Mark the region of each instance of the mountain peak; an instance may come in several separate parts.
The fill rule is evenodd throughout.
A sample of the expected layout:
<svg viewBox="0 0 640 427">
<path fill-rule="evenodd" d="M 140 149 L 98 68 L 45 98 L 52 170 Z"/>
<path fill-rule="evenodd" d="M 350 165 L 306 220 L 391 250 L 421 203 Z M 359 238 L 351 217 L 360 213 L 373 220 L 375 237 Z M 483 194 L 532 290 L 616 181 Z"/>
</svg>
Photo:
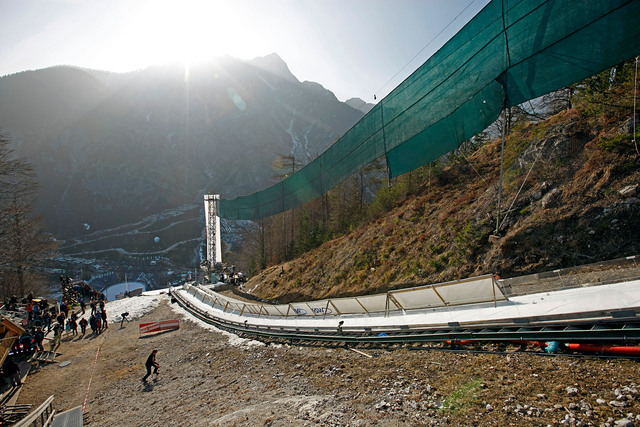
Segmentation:
<svg viewBox="0 0 640 427">
<path fill-rule="evenodd" d="M 361 111 L 366 114 L 367 113 L 376 105 L 374 104 L 365 102 L 365 101 L 360 98 L 354 97 L 356 98 L 351 98 L 345 101 L 345 103 L 353 108 L 354 108 Z"/>
<path fill-rule="evenodd" d="M 260 69 L 287 80 L 295 82 L 300 82 L 290 71 L 287 64 L 280 56 L 275 53 L 270 54 L 262 57 L 258 57 L 248 61 L 248 63 Z"/>
</svg>

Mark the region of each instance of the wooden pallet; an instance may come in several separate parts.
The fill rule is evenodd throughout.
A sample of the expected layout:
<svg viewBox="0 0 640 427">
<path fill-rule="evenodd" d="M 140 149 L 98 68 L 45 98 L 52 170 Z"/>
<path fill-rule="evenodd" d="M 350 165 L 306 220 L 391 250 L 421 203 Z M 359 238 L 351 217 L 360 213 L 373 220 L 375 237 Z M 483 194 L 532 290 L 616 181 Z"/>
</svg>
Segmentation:
<svg viewBox="0 0 640 427">
<path fill-rule="evenodd" d="M 25 404 L 23 405 L 4 405 L 0 406 L 0 413 L 6 422 L 14 423 L 20 420 L 26 416 L 30 410 L 32 406 L 31 404 Z"/>
</svg>

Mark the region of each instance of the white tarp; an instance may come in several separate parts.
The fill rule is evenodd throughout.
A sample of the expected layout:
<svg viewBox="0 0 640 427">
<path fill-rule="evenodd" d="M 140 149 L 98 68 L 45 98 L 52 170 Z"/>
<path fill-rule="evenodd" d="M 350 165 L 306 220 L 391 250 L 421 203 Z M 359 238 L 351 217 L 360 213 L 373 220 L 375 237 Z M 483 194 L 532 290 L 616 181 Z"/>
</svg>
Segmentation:
<svg viewBox="0 0 640 427">
<path fill-rule="evenodd" d="M 475 303 L 498 301 L 506 299 L 492 276 L 488 275 L 459 281 L 449 282 L 422 287 L 395 291 L 390 292 L 393 298 L 401 304 L 402 308 L 409 309 L 439 307 Z"/>
<path fill-rule="evenodd" d="M 435 291 L 433 287 L 427 287 L 429 288 L 410 289 L 412 290 L 390 292 L 394 299 L 405 309 L 440 307 L 445 305 L 443 301 Z"/>
<path fill-rule="evenodd" d="M 289 306 L 287 305 L 272 305 L 264 304 L 260 307 L 262 307 L 263 313 L 266 312 L 266 314 L 273 316 L 286 316 Z"/>
<path fill-rule="evenodd" d="M 289 313 L 289 315 L 298 316 L 312 316 L 314 315 L 309 307 L 306 303 L 291 303 L 290 305 L 291 309 Z"/>
<path fill-rule="evenodd" d="M 369 312 L 367 313 L 379 312 L 383 312 L 387 310 L 396 310 L 395 305 L 390 302 L 388 302 L 388 298 L 386 294 L 378 294 L 374 295 L 355 297 L 355 299 L 365 308 L 358 313 Z"/>
<path fill-rule="evenodd" d="M 331 305 L 337 310 L 337 314 L 348 314 L 363 313 L 363 305 L 359 304 L 357 298 L 340 298 L 331 300 Z"/>
<path fill-rule="evenodd" d="M 335 315 L 333 308 L 329 304 L 329 300 L 326 299 L 324 300 L 311 301 L 306 303 L 310 310 L 310 314 L 317 316 L 331 315 Z"/>
<path fill-rule="evenodd" d="M 487 302 L 505 300 L 506 298 L 497 285 L 492 276 L 487 276 L 463 281 L 445 283 L 437 286 L 436 291 L 441 295 L 448 305 L 457 305 L 473 303 Z"/>
</svg>

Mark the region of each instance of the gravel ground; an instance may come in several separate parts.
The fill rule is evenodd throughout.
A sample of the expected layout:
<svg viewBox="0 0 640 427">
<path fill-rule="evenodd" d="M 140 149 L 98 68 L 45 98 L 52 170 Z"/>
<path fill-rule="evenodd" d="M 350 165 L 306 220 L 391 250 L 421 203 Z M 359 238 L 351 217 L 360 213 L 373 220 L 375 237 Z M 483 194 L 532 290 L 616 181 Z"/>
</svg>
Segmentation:
<svg viewBox="0 0 640 427">
<path fill-rule="evenodd" d="M 306 347 L 291 345 L 266 345 L 211 330 L 177 312 L 166 296 L 159 296 L 159 306 L 141 318 L 124 325 L 113 324 L 105 335 L 62 342 L 57 362 L 29 375 L 20 395 L 19 403 L 39 404 L 51 395 L 55 395 L 54 408 L 60 412 L 83 404 L 91 378 L 84 418 L 85 425 L 94 426 L 146 426 L 153 425 L 228 426 L 341 425 L 358 426 L 437 425 L 534 425 L 598 425 L 625 426 L 640 425 L 640 379 L 637 362 L 626 360 L 543 356 L 507 350 L 507 354 L 481 354 L 403 349 L 389 350 L 362 349 L 370 358 L 346 348 Z M 138 323 L 176 318 L 181 320 L 180 330 L 144 337 L 139 336 Z M 161 374 L 146 383 L 141 382 L 146 358 L 153 348 L 157 348 Z M 72 362 L 64 367 L 58 366 L 65 361 Z"/>
</svg>

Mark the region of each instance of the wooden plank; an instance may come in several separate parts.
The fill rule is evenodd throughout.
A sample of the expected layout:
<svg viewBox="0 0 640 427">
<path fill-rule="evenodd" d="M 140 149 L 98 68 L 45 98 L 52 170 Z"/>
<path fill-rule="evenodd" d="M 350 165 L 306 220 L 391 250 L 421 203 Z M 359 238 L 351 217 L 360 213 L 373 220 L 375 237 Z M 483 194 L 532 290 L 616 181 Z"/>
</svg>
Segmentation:
<svg viewBox="0 0 640 427">
<path fill-rule="evenodd" d="M 364 356 L 365 356 L 369 358 L 373 358 L 373 356 L 368 354 L 364 352 L 353 348 L 349 348 L 349 350 L 353 351 Z"/>
</svg>

